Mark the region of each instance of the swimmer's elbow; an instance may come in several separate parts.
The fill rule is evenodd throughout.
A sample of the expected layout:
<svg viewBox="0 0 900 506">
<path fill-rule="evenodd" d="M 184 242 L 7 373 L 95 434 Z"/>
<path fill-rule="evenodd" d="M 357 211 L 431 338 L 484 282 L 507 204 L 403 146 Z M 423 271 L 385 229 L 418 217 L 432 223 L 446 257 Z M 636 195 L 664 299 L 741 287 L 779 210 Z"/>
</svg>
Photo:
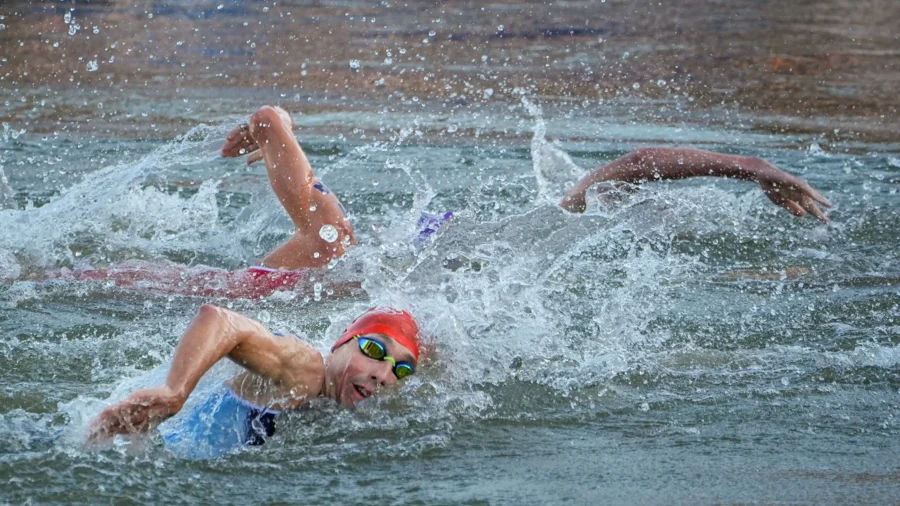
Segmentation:
<svg viewBox="0 0 900 506">
<path fill-rule="evenodd" d="M 221 336 L 229 335 L 229 330 L 235 329 L 235 324 L 232 320 L 233 313 L 212 304 L 204 304 L 199 308 L 195 321 L 200 322 L 208 330 Z"/>
<path fill-rule="evenodd" d="M 203 304 L 198 311 L 197 318 L 208 320 L 213 320 L 221 318 L 225 314 L 223 309 L 211 304 Z"/>
</svg>

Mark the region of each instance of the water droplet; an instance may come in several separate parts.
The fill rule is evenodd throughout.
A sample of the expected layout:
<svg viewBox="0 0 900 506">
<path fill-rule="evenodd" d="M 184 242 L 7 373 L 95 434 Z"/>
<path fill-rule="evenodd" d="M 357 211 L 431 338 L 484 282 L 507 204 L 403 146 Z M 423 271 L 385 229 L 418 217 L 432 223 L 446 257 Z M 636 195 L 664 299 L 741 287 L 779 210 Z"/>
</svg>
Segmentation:
<svg viewBox="0 0 900 506">
<path fill-rule="evenodd" d="M 66 24 L 70 24 L 72 17 L 72 16 L 71 12 L 66 12 L 64 15 L 64 23 Z"/>
<path fill-rule="evenodd" d="M 329 243 L 337 241 L 339 235 L 337 229 L 333 225 L 327 224 L 321 227 L 319 233 L 320 237 Z"/>
<path fill-rule="evenodd" d="M 316 259 L 320 257 L 321 256 L 319 252 L 314 252 L 313 254 L 313 258 L 317 258 Z"/>
<path fill-rule="evenodd" d="M 390 57 L 386 57 L 384 60 L 384 64 L 386 65 L 390 65 L 393 63 L 393 59 Z"/>
<path fill-rule="evenodd" d="M 318 302 L 319 301 L 321 301 L 322 284 L 320 283 L 315 283 L 314 286 L 314 300 Z"/>
<path fill-rule="evenodd" d="M 95 34 L 99 34 L 100 32 L 99 27 L 95 26 L 94 26 L 92 31 L 94 35 Z"/>
<path fill-rule="evenodd" d="M 400 54 L 406 54 L 406 52 L 407 52 L 405 48 L 400 48 L 399 51 Z"/>
<path fill-rule="evenodd" d="M 77 33 L 78 29 L 78 25 L 72 24 L 68 26 L 70 27 L 69 28 L 68 33 L 70 36 L 74 36 Z"/>
<path fill-rule="evenodd" d="M 503 26 L 502 24 L 497 26 L 497 31 L 499 32 L 503 32 L 504 30 L 504 24 Z"/>
<path fill-rule="evenodd" d="M 360 61 L 354 59 L 349 61 L 349 65 L 351 69 L 359 69 L 360 67 Z"/>
<path fill-rule="evenodd" d="M 434 37 L 436 35 L 436 31 L 432 30 L 431 29 L 428 33 L 429 37 Z"/>
<path fill-rule="evenodd" d="M 222 10 L 224 8 L 224 4 L 219 4 L 217 7 L 218 10 Z"/>
<path fill-rule="evenodd" d="M 483 97 L 484 99 L 488 99 L 491 98 L 494 92 L 495 91 L 491 88 L 490 88 L 483 90 Z"/>
<path fill-rule="evenodd" d="M 87 67 L 87 72 L 93 72 L 98 70 L 98 63 L 96 59 L 88 61 L 86 68 Z"/>
<path fill-rule="evenodd" d="M 666 81 L 661 79 L 659 80 L 658 80 L 656 84 L 660 87 L 664 87 L 666 83 Z"/>
<path fill-rule="evenodd" d="M 372 185 L 377 187 L 379 184 L 380 183 L 379 180 L 372 180 Z"/>
<path fill-rule="evenodd" d="M 312 205 L 309 207 L 310 212 L 315 212 L 317 210 L 317 206 L 314 204 Z"/>
<path fill-rule="evenodd" d="M 640 88 L 640 83 L 635 82 L 632 86 L 634 90 L 635 89 L 636 90 Z"/>
</svg>

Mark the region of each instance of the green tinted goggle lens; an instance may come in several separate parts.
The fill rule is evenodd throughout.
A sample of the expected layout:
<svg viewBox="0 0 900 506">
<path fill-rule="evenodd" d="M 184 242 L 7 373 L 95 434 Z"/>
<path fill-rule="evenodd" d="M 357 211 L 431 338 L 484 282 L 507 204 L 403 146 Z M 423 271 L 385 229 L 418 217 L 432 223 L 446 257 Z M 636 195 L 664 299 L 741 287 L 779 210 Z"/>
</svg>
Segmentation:
<svg viewBox="0 0 900 506">
<path fill-rule="evenodd" d="M 402 379 L 411 375 L 415 372 L 412 366 L 406 363 L 399 363 L 394 366 L 393 371 L 395 375 L 398 379 Z"/>
<path fill-rule="evenodd" d="M 392 364 L 392 370 L 394 374 L 399 380 L 407 377 L 414 373 L 414 367 L 410 364 L 406 362 L 396 362 L 393 357 L 387 356 L 384 344 L 376 340 L 370 338 L 359 336 L 355 336 L 358 342 L 360 350 L 368 357 L 376 360 L 387 361 Z"/>
<path fill-rule="evenodd" d="M 381 343 L 364 338 L 359 338 L 359 345 L 362 352 L 369 357 L 378 360 L 383 360 L 386 355 L 386 351 Z"/>
</svg>

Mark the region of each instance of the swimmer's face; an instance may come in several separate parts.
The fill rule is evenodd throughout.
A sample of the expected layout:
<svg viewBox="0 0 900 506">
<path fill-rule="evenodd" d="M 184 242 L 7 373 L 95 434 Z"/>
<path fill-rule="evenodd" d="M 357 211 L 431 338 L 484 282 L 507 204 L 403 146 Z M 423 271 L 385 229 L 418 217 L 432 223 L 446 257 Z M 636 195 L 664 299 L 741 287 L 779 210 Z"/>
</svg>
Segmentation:
<svg viewBox="0 0 900 506">
<path fill-rule="evenodd" d="M 393 385 L 399 381 L 393 370 L 392 362 L 370 358 L 361 351 L 358 340 L 352 339 L 334 351 L 326 366 L 326 380 L 333 385 L 332 395 L 339 403 L 351 407 L 360 401 L 373 395 L 382 387 Z M 415 367 L 417 361 L 411 352 L 388 336 L 381 334 L 369 334 L 365 336 L 377 340 L 385 346 L 388 356 L 393 357 L 397 363 L 406 362 Z"/>
</svg>

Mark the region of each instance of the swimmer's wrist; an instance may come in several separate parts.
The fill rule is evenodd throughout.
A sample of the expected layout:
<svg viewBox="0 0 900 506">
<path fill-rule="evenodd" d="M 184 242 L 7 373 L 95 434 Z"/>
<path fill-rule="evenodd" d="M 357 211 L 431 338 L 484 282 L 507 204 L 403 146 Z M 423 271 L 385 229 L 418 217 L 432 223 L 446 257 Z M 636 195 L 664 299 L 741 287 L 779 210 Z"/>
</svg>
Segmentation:
<svg viewBox="0 0 900 506">
<path fill-rule="evenodd" d="M 741 172 L 737 177 L 741 179 L 758 182 L 762 173 L 765 169 L 767 164 L 763 159 L 756 157 L 743 157 L 740 164 Z"/>
</svg>

